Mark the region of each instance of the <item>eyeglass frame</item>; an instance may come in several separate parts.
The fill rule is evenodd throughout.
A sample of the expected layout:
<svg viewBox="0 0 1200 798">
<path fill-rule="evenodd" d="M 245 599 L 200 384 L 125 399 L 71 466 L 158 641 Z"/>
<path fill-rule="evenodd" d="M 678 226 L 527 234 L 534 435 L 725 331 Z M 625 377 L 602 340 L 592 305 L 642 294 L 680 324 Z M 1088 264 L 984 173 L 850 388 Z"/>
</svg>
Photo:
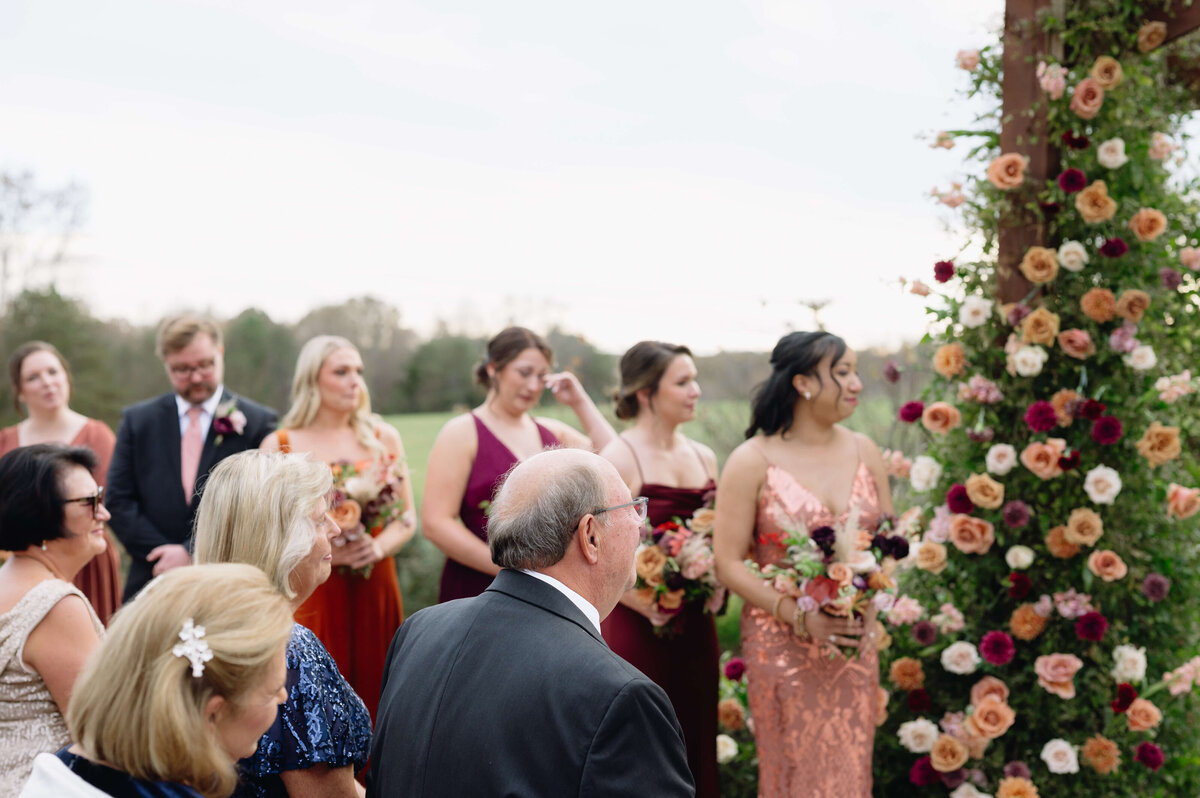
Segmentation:
<svg viewBox="0 0 1200 798">
<path fill-rule="evenodd" d="M 98 517 L 99 509 L 102 504 L 105 490 L 104 486 L 99 486 L 95 494 L 83 497 L 59 500 L 61 504 L 69 504 L 73 503 L 90 504 L 92 511 L 92 516 L 94 520 Z"/>
<path fill-rule="evenodd" d="M 182 379 L 189 379 L 195 374 L 208 374 L 213 372 L 216 367 L 219 359 L 215 357 L 206 361 L 196 365 L 185 365 L 181 364 L 173 365 L 166 365 L 166 370 L 170 376 Z"/>
<path fill-rule="evenodd" d="M 620 504 L 596 510 L 591 513 L 594 516 L 610 511 L 632 506 L 634 507 L 640 522 L 645 522 L 648 512 L 648 498 L 644 496 L 638 496 L 630 502 Z"/>
</svg>

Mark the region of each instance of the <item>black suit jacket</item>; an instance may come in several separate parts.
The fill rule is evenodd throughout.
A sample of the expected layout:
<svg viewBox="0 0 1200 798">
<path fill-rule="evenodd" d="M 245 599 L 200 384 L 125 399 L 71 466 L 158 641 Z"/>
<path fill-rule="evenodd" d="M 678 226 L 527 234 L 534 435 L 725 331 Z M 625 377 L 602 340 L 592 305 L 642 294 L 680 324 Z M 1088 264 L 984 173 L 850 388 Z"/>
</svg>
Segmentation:
<svg viewBox="0 0 1200 798">
<path fill-rule="evenodd" d="M 276 412 L 224 390 L 221 405 L 233 400 L 248 420 L 242 434 L 226 434 L 218 447 L 214 425 L 210 425 L 199 463 L 197 486 L 190 503 L 186 502 L 180 476 L 180 422 L 174 393 L 169 393 L 126 408 L 123 413 L 107 478 L 105 503 L 112 516 L 111 527 L 130 555 L 131 563 L 123 598 L 127 601 L 151 579 L 153 565 L 145 559 L 155 547 L 165 544 L 189 545 L 194 517 L 200 498 L 200 488 L 210 469 L 223 458 L 243 450 L 256 449 L 277 424 Z"/>
<path fill-rule="evenodd" d="M 367 793 L 370 798 L 410 796 L 417 798 L 589 797 L 628 796 L 667 798 L 695 795 L 682 735 L 666 692 L 610 650 L 582 613 L 559 590 L 526 574 L 505 569 L 482 595 L 425 609 L 408 618 L 396 634 L 389 650 L 373 742 Z"/>
</svg>

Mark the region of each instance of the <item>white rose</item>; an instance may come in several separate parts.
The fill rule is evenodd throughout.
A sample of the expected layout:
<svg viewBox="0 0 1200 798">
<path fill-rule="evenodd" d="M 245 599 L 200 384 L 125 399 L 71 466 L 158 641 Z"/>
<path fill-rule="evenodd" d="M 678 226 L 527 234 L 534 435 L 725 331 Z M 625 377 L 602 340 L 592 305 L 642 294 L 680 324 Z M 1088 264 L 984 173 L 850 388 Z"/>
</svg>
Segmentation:
<svg viewBox="0 0 1200 798">
<path fill-rule="evenodd" d="M 1104 141 L 1097 147 L 1097 158 L 1100 165 L 1107 169 L 1117 169 L 1128 161 L 1125 151 L 1125 142 L 1120 138 L 1115 138 Z"/>
<path fill-rule="evenodd" d="M 1012 445 L 1002 443 L 991 446 L 986 456 L 986 467 L 989 472 L 1002 476 L 1008 474 L 1015 466 L 1018 461 L 1016 450 Z"/>
<path fill-rule="evenodd" d="M 949 794 L 949 798 L 992 798 L 991 794 L 980 792 L 972 783 L 965 782 Z"/>
<path fill-rule="evenodd" d="M 898 737 L 901 744 L 912 753 L 928 753 L 940 734 L 938 726 L 928 719 L 921 718 L 914 721 L 909 721 L 901 724 L 898 730 Z"/>
<path fill-rule="evenodd" d="M 1119 683 L 1124 682 L 1132 683 L 1144 680 L 1147 665 L 1145 652 L 1145 648 L 1141 648 L 1130 645 L 1118 645 L 1113 652 L 1113 657 L 1116 664 L 1112 671 L 1113 678 Z"/>
<path fill-rule="evenodd" d="M 959 312 L 959 320 L 966 328 L 978 328 L 987 322 L 992 312 L 993 302 L 977 295 L 972 295 L 965 298 Z"/>
<path fill-rule="evenodd" d="M 376 498 L 380 491 L 380 486 L 373 480 L 364 475 L 355 475 L 344 482 L 345 493 L 361 504 L 365 504 Z"/>
<path fill-rule="evenodd" d="M 942 466 L 938 461 L 926 455 L 921 455 L 914 460 L 911 468 L 909 477 L 912 488 L 918 492 L 925 492 L 931 490 L 940 480 L 942 473 Z"/>
<path fill-rule="evenodd" d="M 1072 774 L 1080 772 L 1076 748 L 1068 742 L 1060 738 L 1055 738 L 1046 743 L 1043 748 L 1040 756 L 1046 763 L 1051 773 L 1060 774 Z"/>
<path fill-rule="evenodd" d="M 1071 272 L 1080 272 L 1089 261 L 1089 257 L 1085 248 L 1079 241 L 1065 241 L 1058 250 L 1058 258 L 1061 266 Z"/>
<path fill-rule="evenodd" d="M 1023 545 L 1014 545 L 1008 549 L 1005 555 L 1006 564 L 1013 570 L 1023 570 L 1029 568 L 1032 564 L 1034 560 L 1034 553 L 1032 549 Z"/>
<path fill-rule="evenodd" d="M 717 761 L 721 764 L 725 764 L 733 760 L 738 755 L 738 744 L 733 738 L 725 734 L 717 734 L 716 741 Z"/>
<path fill-rule="evenodd" d="M 1099 504 L 1112 504 L 1122 487 L 1122 481 L 1117 471 L 1109 467 L 1102 465 L 1090 470 L 1086 475 L 1084 488 L 1092 502 Z"/>
<path fill-rule="evenodd" d="M 1139 345 L 1123 358 L 1125 363 L 1132 368 L 1139 371 L 1145 371 L 1154 367 L 1157 363 L 1157 359 L 1152 347 L 1149 345 Z"/>
<path fill-rule="evenodd" d="M 1034 377 L 1041 373 L 1048 356 L 1044 349 L 1035 345 L 1021 346 L 1013 355 L 1013 364 L 1018 375 L 1026 377 Z"/>
<path fill-rule="evenodd" d="M 967 675 L 975 672 L 980 664 L 981 659 L 976 648 L 972 643 L 965 641 L 959 641 L 947 647 L 941 654 L 941 664 L 946 671 L 960 675 Z"/>
</svg>

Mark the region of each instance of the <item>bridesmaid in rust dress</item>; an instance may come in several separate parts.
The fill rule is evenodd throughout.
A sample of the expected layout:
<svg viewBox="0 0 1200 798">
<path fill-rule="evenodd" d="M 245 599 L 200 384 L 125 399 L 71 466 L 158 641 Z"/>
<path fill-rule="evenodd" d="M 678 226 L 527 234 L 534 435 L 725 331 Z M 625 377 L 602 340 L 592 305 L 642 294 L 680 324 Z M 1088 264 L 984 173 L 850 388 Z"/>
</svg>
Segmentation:
<svg viewBox="0 0 1200 798">
<path fill-rule="evenodd" d="M 84 416 L 69 407 L 73 384 L 67 362 L 52 344 L 32 340 L 17 348 L 9 359 L 9 371 L 15 406 L 20 412 L 23 404 L 28 417 L 17 424 L 0 430 L 0 455 L 20 446 L 44 443 L 60 443 L 88 448 L 96 454 L 97 464 L 91 473 L 97 485 L 103 488 L 115 443 L 115 434 L 104 422 Z M 91 559 L 74 578 L 73 582 L 86 596 L 102 623 L 106 624 L 121 603 L 120 564 L 119 550 L 107 526 L 104 535 L 107 546 L 104 552 Z"/>
<path fill-rule="evenodd" d="M 863 618 L 836 618 L 817 610 L 803 612 L 792 598 L 784 597 L 744 566 L 747 553 L 763 566 L 784 555 L 777 534 L 804 524 L 807 529 L 844 522 L 852 507 L 858 509 L 860 528 L 873 529 L 892 509 L 885 467 L 877 448 L 869 439 L 838 424 L 854 412 L 862 385 L 856 373 L 856 356 L 841 339 L 826 332 L 788 334 L 777 344 L 771 356 L 772 374 L 756 392 L 748 438 L 729 457 L 717 496 L 715 554 L 720 580 L 746 601 L 742 619 L 743 654 L 747 664 L 748 694 L 760 762 L 760 797 L 869 798 L 872 793 L 872 747 L 880 697 L 874 612 Z M 858 657 L 830 656 L 828 643 L 860 649 Z"/>
<path fill-rule="evenodd" d="M 479 595 L 490 585 L 499 568 L 492 562 L 486 541 L 486 513 L 500 480 L 515 463 L 548 448 L 560 446 L 600 450 L 615 437 L 614 431 L 570 372 L 550 373 L 553 351 L 539 335 L 523 327 L 508 327 L 489 341 L 484 359 L 475 369 L 475 380 L 489 391 L 484 402 L 473 411 L 453 418 L 444 425 L 429 455 L 421 513 L 423 532 L 446 556 L 439 592 L 439 602 Z M 559 421 L 530 415 L 548 386 L 558 401 L 570 407 L 584 428 L 585 435 Z"/>
<path fill-rule="evenodd" d="M 717 463 L 713 451 L 684 437 L 677 427 L 692 419 L 701 393 L 691 353 L 686 347 L 644 340 L 626 352 L 620 362 L 621 386 L 616 395 L 616 416 L 623 420 L 634 419 L 634 424 L 600 453 L 615 465 L 633 494 L 649 498 L 648 519 L 652 527 L 677 517 L 685 521 L 710 500 L 716 488 Z M 719 797 L 716 750 L 719 648 L 713 619 L 701 605 L 688 605 L 676 616 L 665 615 L 631 589 L 602 624 L 603 636 L 613 650 L 662 687 L 671 700 L 684 735 L 689 763 L 699 798 Z M 657 635 L 655 626 L 671 625 L 668 635 Z"/>
</svg>

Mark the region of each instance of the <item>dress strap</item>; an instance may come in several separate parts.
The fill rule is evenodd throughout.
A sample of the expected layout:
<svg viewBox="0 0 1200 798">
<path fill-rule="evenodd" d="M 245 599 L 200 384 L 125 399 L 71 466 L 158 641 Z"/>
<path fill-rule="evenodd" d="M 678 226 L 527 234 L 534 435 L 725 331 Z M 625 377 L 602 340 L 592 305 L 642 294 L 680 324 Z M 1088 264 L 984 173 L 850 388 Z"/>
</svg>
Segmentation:
<svg viewBox="0 0 1200 798">
<path fill-rule="evenodd" d="M 291 453 L 291 449 L 287 430 L 281 429 L 276 433 L 281 453 Z"/>
<path fill-rule="evenodd" d="M 622 441 L 628 447 L 633 458 L 637 469 L 639 480 L 642 484 L 645 484 L 645 480 L 640 461 L 632 444 L 622 436 L 618 435 L 618 439 Z"/>
<path fill-rule="evenodd" d="M 706 463 L 697 444 L 690 439 L 687 439 L 691 449 L 695 453 L 705 475 L 712 479 L 712 475 L 708 472 Z"/>
</svg>

